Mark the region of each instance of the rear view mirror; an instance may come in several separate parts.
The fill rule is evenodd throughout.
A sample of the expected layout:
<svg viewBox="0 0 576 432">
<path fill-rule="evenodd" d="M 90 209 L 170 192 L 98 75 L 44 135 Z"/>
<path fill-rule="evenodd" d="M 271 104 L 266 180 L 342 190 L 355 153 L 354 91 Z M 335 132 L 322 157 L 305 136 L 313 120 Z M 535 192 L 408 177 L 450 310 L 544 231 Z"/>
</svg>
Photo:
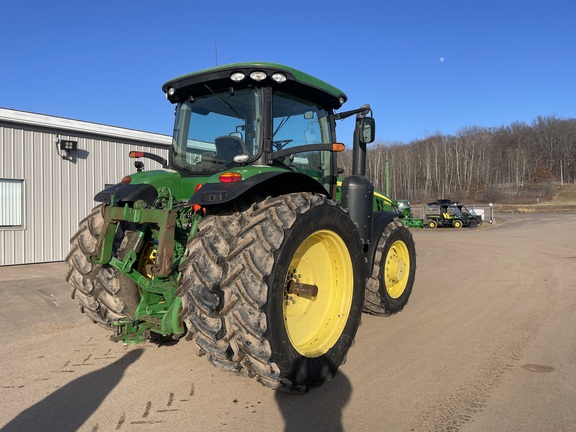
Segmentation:
<svg viewBox="0 0 576 432">
<path fill-rule="evenodd" d="M 367 144 L 372 143 L 375 139 L 375 121 L 373 117 L 366 117 L 362 119 L 361 134 L 360 141 Z"/>
</svg>

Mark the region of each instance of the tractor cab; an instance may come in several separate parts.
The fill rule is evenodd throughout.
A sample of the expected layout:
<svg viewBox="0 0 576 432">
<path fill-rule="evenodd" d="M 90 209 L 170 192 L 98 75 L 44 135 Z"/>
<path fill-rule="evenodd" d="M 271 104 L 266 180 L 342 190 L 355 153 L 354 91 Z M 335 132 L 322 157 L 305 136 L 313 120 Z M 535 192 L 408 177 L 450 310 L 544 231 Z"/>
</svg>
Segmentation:
<svg viewBox="0 0 576 432">
<path fill-rule="evenodd" d="M 336 88 L 295 69 L 269 63 L 240 63 L 205 70 L 171 80 L 163 86 L 167 98 L 176 105 L 173 140 L 170 156 L 170 167 L 186 176 L 209 176 L 233 169 L 244 177 L 259 174 L 253 171 L 241 171 L 247 167 L 273 167 L 302 176 L 293 176 L 293 182 L 304 182 L 303 176 L 307 176 L 319 183 L 328 195 L 334 195 L 336 180 L 336 164 L 334 152 L 343 151 L 344 145 L 336 143 L 334 109 L 339 108 L 346 100 L 345 94 Z"/>
</svg>

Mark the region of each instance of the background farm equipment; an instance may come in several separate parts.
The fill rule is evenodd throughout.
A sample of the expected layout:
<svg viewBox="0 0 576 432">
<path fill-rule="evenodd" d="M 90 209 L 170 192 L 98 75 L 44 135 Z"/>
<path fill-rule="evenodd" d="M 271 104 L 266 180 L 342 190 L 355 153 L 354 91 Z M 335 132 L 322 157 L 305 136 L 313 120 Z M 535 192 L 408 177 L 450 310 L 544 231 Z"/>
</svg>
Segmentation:
<svg viewBox="0 0 576 432">
<path fill-rule="evenodd" d="M 407 200 L 397 200 L 396 203 L 398 209 L 399 215 L 399 220 L 409 228 L 424 228 L 424 219 L 415 217 L 411 210 L 410 202 Z"/>
<path fill-rule="evenodd" d="M 452 201 L 447 199 L 441 199 L 426 205 L 434 210 L 430 213 L 426 213 L 425 218 L 426 218 L 425 225 L 430 228 L 443 227 L 451 227 L 455 228 L 470 227 L 476 227 L 482 223 L 482 219 L 480 215 L 476 214 L 473 209 L 468 207 L 461 203 Z"/>
</svg>

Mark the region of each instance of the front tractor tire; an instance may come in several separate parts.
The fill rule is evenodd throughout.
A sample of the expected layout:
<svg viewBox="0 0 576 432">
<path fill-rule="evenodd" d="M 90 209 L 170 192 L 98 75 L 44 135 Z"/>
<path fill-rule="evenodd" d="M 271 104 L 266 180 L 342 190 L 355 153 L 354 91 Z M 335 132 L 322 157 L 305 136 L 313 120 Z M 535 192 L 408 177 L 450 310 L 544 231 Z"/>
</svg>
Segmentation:
<svg viewBox="0 0 576 432">
<path fill-rule="evenodd" d="M 371 274 L 366 284 L 366 296 L 364 308 L 366 312 L 374 315 L 389 316 L 402 310 L 407 303 L 411 294 L 415 276 L 416 266 L 416 257 L 415 246 L 411 232 L 399 220 L 393 220 L 385 227 L 378 240 Z"/>
<path fill-rule="evenodd" d="M 296 193 L 267 199 L 238 214 L 235 219 L 225 216 L 232 223 L 233 235 L 226 239 L 215 226 L 220 224 L 211 221 L 208 230 L 218 241 L 196 241 L 207 249 L 204 254 L 222 269 L 221 281 L 216 270 L 212 282 L 202 283 L 198 294 L 191 293 L 193 286 L 185 290 L 186 303 L 193 303 L 197 310 L 188 309 L 192 337 L 204 353 L 209 353 L 213 363 L 255 377 L 264 385 L 287 392 L 303 392 L 333 377 L 352 344 L 360 322 L 364 295 L 365 272 L 363 251 L 357 229 L 343 209 L 323 195 Z M 185 279 L 202 276 L 184 266 L 182 285 L 190 284 Z M 188 249 L 202 257 L 198 247 Z M 217 249 L 212 244 L 221 244 Z"/>
<path fill-rule="evenodd" d="M 109 266 L 92 264 L 87 257 L 95 252 L 98 238 L 104 225 L 104 204 L 94 208 L 90 214 L 80 222 L 78 231 L 71 239 L 71 249 L 65 260 L 70 267 L 66 279 L 71 285 L 71 295 L 78 303 L 82 311 L 94 322 L 110 330 L 114 330 L 113 321 L 124 317 L 133 317 L 140 300 L 140 294 L 135 284 L 118 274 L 116 270 Z M 122 250 L 129 248 L 129 236 L 125 235 L 116 254 L 122 255 Z"/>
</svg>

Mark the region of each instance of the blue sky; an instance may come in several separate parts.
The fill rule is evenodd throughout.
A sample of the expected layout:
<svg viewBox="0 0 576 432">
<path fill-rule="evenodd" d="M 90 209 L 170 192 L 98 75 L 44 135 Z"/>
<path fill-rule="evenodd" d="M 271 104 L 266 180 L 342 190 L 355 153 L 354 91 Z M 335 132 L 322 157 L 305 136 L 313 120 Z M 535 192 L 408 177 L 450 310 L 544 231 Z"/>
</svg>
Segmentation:
<svg viewBox="0 0 576 432">
<path fill-rule="evenodd" d="M 303 1 L 269 2 L 145 0 L 53 1 L 0 0 L 2 52 L 0 56 L 0 107 L 40 113 L 148 131 L 171 134 L 174 111 L 160 90 L 163 83 L 176 76 L 215 65 L 241 61 L 268 61 L 286 64 L 321 78 L 344 91 L 350 98 L 343 111 L 370 103 L 377 121 L 377 139 L 382 142 L 409 142 L 435 133 L 452 134 L 467 126 L 498 127 L 516 121 L 531 122 L 537 115 L 576 118 L 576 3 L 572 0 L 429 0 Z M 353 120 L 343 121 L 338 127 L 339 141 L 351 143 Z"/>
</svg>

